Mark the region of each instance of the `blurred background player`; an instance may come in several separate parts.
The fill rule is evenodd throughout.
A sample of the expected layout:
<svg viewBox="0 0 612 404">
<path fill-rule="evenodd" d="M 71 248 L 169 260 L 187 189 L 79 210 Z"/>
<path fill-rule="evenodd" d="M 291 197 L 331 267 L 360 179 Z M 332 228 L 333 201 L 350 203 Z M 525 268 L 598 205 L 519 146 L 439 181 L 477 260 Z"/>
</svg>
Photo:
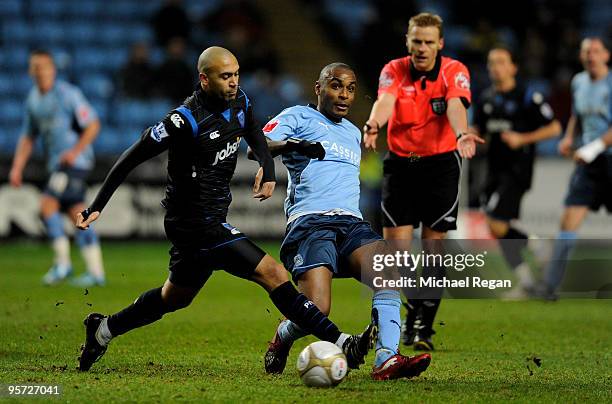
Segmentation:
<svg viewBox="0 0 612 404">
<path fill-rule="evenodd" d="M 41 214 L 54 251 L 54 263 L 42 280 L 47 285 L 55 284 L 72 275 L 69 240 L 64 231 L 64 223 L 60 212 L 66 213 L 72 221 L 83 208 L 86 189 L 86 179 L 94 164 L 93 149 L 91 145 L 100 130 L 100 123 L 95 112 L 78 88 L 66 82 L 56 79 L 56 69 L 52 55 L 43 49 L 31 52 L 29 64 L 29 72 L 35 85 L 31 90 L 26 100 L 23 130 L 16 149 L 11 170 L 9 175 L 11 186 L 21 187 L 23 170 L 32 153 L 36 138 L 41 138 L 45 155 L 49 177 L 41 198 Z M 90 227 L 87 231 L 75 233 L 75 238 L 84 259 L 87 272 L 72 282 L 78 286 L 104 285 L 105 277 L 99 241 L 94 229 Z"/>
<path fill-rule="evenodd" d="M 197 63 L 200 84 L 194 93 L 156 125 L 145 130 L 139 140 L 123 154 L 112 168 L 90 207 L 77 215 L 77 227 L 85 229 L 98 217 L 112 195 L 130 171 L 141 163 L 168 150 L 168 183 L 162 204 L 166 210 L 164 227 L 172 246 L 170 251 L 169 276 L 162 286 L 142 293 L 131 305 L 109 316 L 91 312 L 85 319 L 86 340 L 81 352 L 79 369 L 86 372 L 103 355 L 112 339 L 134 329 L 159 321 L 165 314 L 188 307 L 215 270 L 224 270 L 233 275 L 255 282 L 264 288 L 280 312 L 320 339 L 334 343 L 344 351 L 350 368 L 358 368 L 375 337 L 375 329 L 371 324 L 363 334 L 352 336 L 341 332 L 310 300 L 296 291 L 283 267 L 250 240 L 239 230 L 225 221 L 231 200 L 230 182 L 236 168 L 238 147 L 243 136 L 252 149 L 260 166 L 253 191 L 253 198 L 264 200 L 271 196 L 275 187 L 274 164 L 261 129 L 254 117 L 252 104 L 246 94 L 239 86 L 239 64 L 232 52 L 220 47 L 210 47 L 202 52 Z"/>
<path fill-rule="evenodd" d="M 388 122 L 387 141 L 389 151 L 384 161 L 384 180 L 382 190 L 383 235 L 386 240 L 392 241 L 397 248 L 409 250 L 415 228 L 423 224 L 421 235 L 423 240 L 443 240 L 447 231 L 456 229 L 461 168 L 461 159 L 474 157 L 477 143 L 484 141 L 472 133 L 468 133 L 467 112 L 471 99 L 469 74 L 467 68 L 456 60 L 442 56 L 440 52 L 444 46 L 442 19 L 437 15 L 422 13 L 410 18 L 406 39 L 409 56 L 394 60 L 385 65 L 379 77 L 378 98 L 363 129 L 365 147 L 375 149 L 379 129 Z M 415 349 L 432 350 L 433 322 L 440 303 L 441 289 L 437 295 L 419 299 L 408 295 L 407 315 L 403 337 L 404 345 L 414 345 Z M 443 268 L 423 268 L 424 275 L 440 274 Z M 430 249 L 435 241 L 425 246 Z"/>
<path fill-rule="evenodd" d="M 536 143 L 558 135 L 561 130 L 561 125 L 554 117 L 553 110 L 540 92 L 532 90 L 517 83 L 516 78 L 518 70 L 510 50 L 502 47 L 495 47 L 488 52 L 487 65 L 492 86 L 484 91 L 475 106 L 474 115 L 474 124 L 478 132 L 487 139 L 488 147 L 486 181 L 483 197 L 483 202 L 489 228 L 493 236 L 501 241 L 500 248 L 507 263 L 515 271 L 520 283 L 505 295 L 508 298 L 524 298 L 534 291 L 535 283 L 529 266 L 523 259 L 521 253 L 528 243 L 528 235 L 512 225 L 512 221 L 519 218 L 521 202 L 524 195 L 531 186 Z"/>
<path fill-rule="evenodd" d="M 373 274 L 370 259 L 377 252 L 385 252 L 387 248 L 381 238 L 362 217 L 359 207 L 360 186 L 359 171 L 361 156 L 360 142 L 361 132 L 346 117 L 354 100 L 356 91 L 356 75 L 351 67 L 342 63 L 333 63 L 323 68 L 315 85 L 318 105 L 296 106 L 285 109 L 264 127 L 264 132 L 270 140 L 268 144 L 273 155 L 282 154 L 290 179 L 285 206 L 287 229 L 280 253 L 282 261 L 297 282 L 299 290 L 319 307 L 324 314 L 329 314 L 331 307 L 331 282 L 333 277 L 352 277 L 373 288 Z M 417 376 L 427 368 L 431 360 L 429 353 L 410 358 L 399 354 L 401 300 L 399 290 L 377 289 L 372 299 L 372 313 L 378 328 L 378 339 L 376 343 L 376 355 L 371 376 L 377 380 L 383 380 Z M 267 373 L 282 373 L 292 344 L 307 333 L 288 319 L 279 324 L 265 357 L 265 365 Z M 296 153 L 298 147 L 312 149 L 312 154 Z"/>
<path fill-rule="evenodd" d="M 577 162 L 570 181 L 560 225 L 561 229 L 556 239 L 551 260 L 545 272 L 545 298 L 555 299 L 557 290 L 563 278 L 569 256 L 576 242 L 578 230 L 590 210 L 597 211 L 601 206 L 605 206 L 608 212 L 612 212 L 612 139 L 612 75 L 609 70 L 608 64 L 610 57 L 609 49 L 602 38 L 590 37 L 583 40 L 580 47 L 580 57 L 584 70 L 573 77 L 572 84 L 572 115 L 568 123 L 565 135 L 559 144 L 559 152 L 564 156 L 574 158 Z M 582 146 L 572 153 L 573 144 L 579 139 Z"/>
</svg>

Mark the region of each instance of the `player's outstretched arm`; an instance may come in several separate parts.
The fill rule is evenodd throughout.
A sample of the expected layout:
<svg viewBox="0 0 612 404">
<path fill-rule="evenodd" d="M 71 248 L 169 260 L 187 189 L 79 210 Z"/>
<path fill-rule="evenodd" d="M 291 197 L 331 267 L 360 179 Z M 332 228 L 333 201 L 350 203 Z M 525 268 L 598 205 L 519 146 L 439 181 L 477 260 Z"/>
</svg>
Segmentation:
<svg viewBox="0 0 612 404">
<path fill-rule="evenodd" d="M 290 138 L 285 141 L 274 141 L 266 138 L 268 148 L 272 157 L 292 152 L 296 152 L 309 158 L 323 160 L 325 156 L 325 150 L 320 142 L 312 142 L 295 138 Z M 252 160 L 256 160 L 255 155 L 250 147 L 247 152 L 247 157 Z"/>
<path fill-rule="evenodd" d="M 86 229 L 90 223 L 97 219 L 97 218 L 115 191 L 133 169 L 143 162 L 159 154 L 168 148 L 167 140 L 159 142 L 151 138 L 150 134 L 151 128 L 144 131 L 139 141 L 126 150 L 119 158 L 110 170 L 90 207 L 79 214 L 76 220 L 76 226 L 81 229 Z"/>
<path fill-rule="evenodd" d="M 378 133 L 381 127 L 387 123 L 392 114 L 396 99 L 395 95 L 388 93 L 383 93 L 378 98 L 373 105 L 370 115 L 363 128 L 363 138 L 364 146 L 368 149 L 376 150 L 376 145 Z"/>
<path fill-rule="evenodd" d="M 252 106 L 247 112 L 248 126 L 245 135 L 245 139 L 251 150 L 255 159 L 260 164 L 260 168 L 257 173 L 253 190 L 254 194 L 253 197 L 262 201 L 271 197 L 275 186 L 275 181 L 274 160 L 271 155 L 267 145 L 266 138 L 253 116 Z"/>
<path fill-rule="evenodd" d="M 472 158 L 476 152 L 476 146 L 478 143 L 483 144 L 486 142 L 476 134 L 468 132 L 467 111 L 463 101 L 458 97 L 453 97 L 448 100 L 447 115 L 450 124 L 457 137 L 457 150 L 462 158 Z"/>
<path fill-rule="evenodd" d="M 549 139 L 558 135 L 562 129 L 560 122 L 558 120 L 554 120 L 549 123 L 536 129 L 535 131 L 527 133 L 520 133 L 512 131 L 507 131 L 502 133 L 501 136 L 502 141 L 506 143 L 510 148 L 515 150 L 527 145 L 528 145 Z"/>
</svg>

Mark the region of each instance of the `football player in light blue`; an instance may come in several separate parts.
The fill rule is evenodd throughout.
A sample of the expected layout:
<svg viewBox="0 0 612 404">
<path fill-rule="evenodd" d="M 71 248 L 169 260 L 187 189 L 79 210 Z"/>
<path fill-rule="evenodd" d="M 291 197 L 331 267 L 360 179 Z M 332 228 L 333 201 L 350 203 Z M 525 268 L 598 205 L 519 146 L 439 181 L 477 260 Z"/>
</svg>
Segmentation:
<svg viewBox="0 0 612 404">
<path fill-rule="evenodd" d="M 51 54 L 43 50 L 35 50 L 30 57 L 29 72 L 35 84 L 26 99 L 24 125 L 21 138 L 18 143 L 9 177 L 12 186 L 19 187 L 22 183 L 23 170 L 32 152 L 36 139 L 41 138 L 45 155 L 47 169 L 49 177 L 41 199 L 41 212 L 54 252 L 54 263 L 43 279 L 43 283 L 50 285 L 58 283 L 72 275 L 69 240 L 64 232 L 64 223 L 60 211 L 69 215 L 71 220 L 86 207 L 83 203 L 86 189 L 86 178 L 94 163 L 92 144 L 100 129 L 100 123 L 94 111 L 79 89 L 68 83 L 56 79 L 56 68 Z M 104 285 L 105 279 L 101 251 L 97 235 L 91 226 L 89 230 L 75 233 L 76 242 L 79 246 L 88 272 L 72 281 L 77 286 Z"/>
<path fill-rule="evenodd" d="M 287 219 L 287 230 L 281 249 L 281 259 L 297 283 L 299 290 L 312 300 L 323 313 L 329 313 L 331 305 L 331 282 L 333 277 L 352 277 L 372 287 L 371 267 L 368 262 L 374 251 L 386 251 L 386 245 L 381 236 L 373 231 L 369 223 L 363 221 L 359 207 L 360 187 L 361 131 L 345 118 L 355 97 L 356 79 L 354 71 L 347 64 L 333 63 L 322 69 L 315 87 L 318 105 L 296 106 L 288 108 L 268 122 L 264 129 L 272 155 L 282 154 L 282 161 L 290 173 L 285 208 Z M 400 334 L 400 291 L 391 289 L 375 289 L 372 301 L 372 314 L 379 331 L 372 377 L 378 380 L 417 376 L 427 368 L 431 360 L 429 353 L 414 357 L 400 356 L 398 349 Z M 307 334 L 290 320 L 283 320 L 279 326 L 265 356 L 265 365 L 267 373 L 282 373 L 292 344 L 297 339 Z"/>
<path fill-rule="evenodd" d="M 561 218 L 561 228 L 554 245 L 553 255 L 545 274 L 545 298 L 556 299 L 558 288 L 563 278 L 568 259 L 577 239 L 577 231 L 590 210 L 597 211 L 604 205 L 608 212 L 612 211 L 612 74 L 609 69 L 610 51 L 600 37 L 584 38 L 581 44 L 580 58 L 585 70 L 577 74 L 572 81 L 572 115 L 568 123 L 565 136 L 559 144 L 559 152 L 566 157 L 572 157 L 578 162 L 571 178 L 565 202 L 565 208 Z M 577 137 L 580 133 L 580 146 L 574 153 L 572 148 Z"/>
</svg>

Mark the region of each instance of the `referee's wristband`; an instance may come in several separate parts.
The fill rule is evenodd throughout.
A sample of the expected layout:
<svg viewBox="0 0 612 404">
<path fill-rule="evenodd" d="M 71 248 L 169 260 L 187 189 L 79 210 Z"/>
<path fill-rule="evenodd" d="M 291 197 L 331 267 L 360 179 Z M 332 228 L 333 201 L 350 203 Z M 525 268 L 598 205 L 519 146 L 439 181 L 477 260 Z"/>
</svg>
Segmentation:
<svg viewBox="0 0 612 404">
<path fill-rule="evenodd" d="M 460 132 L 456 135 L 456 139 L 458 142 L 460 138 L 466 134 L 466 132 Z"/>
<path fill-rule="evenodd" d="M 380 128 L 380 126 L 377 121 L 371 120 L 375 122 L 373 123 L 376 123 L 376 128 L 375 128 L 368 123 L 366 121 L 365 126 L 366 127 L 368 131 L 372 129 L 376 129 L 378 131 Z"/>
</svg>

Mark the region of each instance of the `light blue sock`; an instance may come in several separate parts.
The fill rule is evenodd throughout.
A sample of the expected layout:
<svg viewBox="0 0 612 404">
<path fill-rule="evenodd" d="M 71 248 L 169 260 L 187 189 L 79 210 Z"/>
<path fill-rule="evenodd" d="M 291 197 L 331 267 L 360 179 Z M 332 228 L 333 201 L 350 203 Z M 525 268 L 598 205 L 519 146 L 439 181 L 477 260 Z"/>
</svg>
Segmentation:
<svg viewBox="0 0 612 404">
<path fill-rule="evenodd" d="M 309 335 L 308 333 L 303 330 L 298 326 L 289 320 L 283 320 L 279 325 L 277 331 L 281 339 L 284 343 L 291 344 L 298 339 L 303 337 Z"/>
<path fill-rule="evenodd" d="M 64 236 L 64 225 L 62 217 L 59 212 L 56 212 L 44 220 L 48 235 L 51 240 Z"/>
<path fill-rule="evenodd" d="M 378 320 L 378 338 L 376 344 L 376 348 L 375 367 L 379 366 L 392 356 L 398 353 L 398 349 L 401 329 L 400 309 L 401 303 L 399 291 L 389 290 L 376 291 L 372 299 L 373 314 Z"/>
<path fill-rule="evenodd" d="M 75 240 L 78 246 L 82 248 L 83 247 L 91 245 L 98 243 L 98 236 L 91 224 L 87 229 L 83 230 L 77 230 L 75 233 Z"/>
<path fill-rule="evenodd" d="M 570 231 L 561 231 L 556 239 L 551 260 L 545 272 L 545 281 L 548 292 L 553 292 L 558 288 L 562 281 L 566 269 L 569 256 L 575 245 L 577 240 L 577 233 Z"/>
</svg>

